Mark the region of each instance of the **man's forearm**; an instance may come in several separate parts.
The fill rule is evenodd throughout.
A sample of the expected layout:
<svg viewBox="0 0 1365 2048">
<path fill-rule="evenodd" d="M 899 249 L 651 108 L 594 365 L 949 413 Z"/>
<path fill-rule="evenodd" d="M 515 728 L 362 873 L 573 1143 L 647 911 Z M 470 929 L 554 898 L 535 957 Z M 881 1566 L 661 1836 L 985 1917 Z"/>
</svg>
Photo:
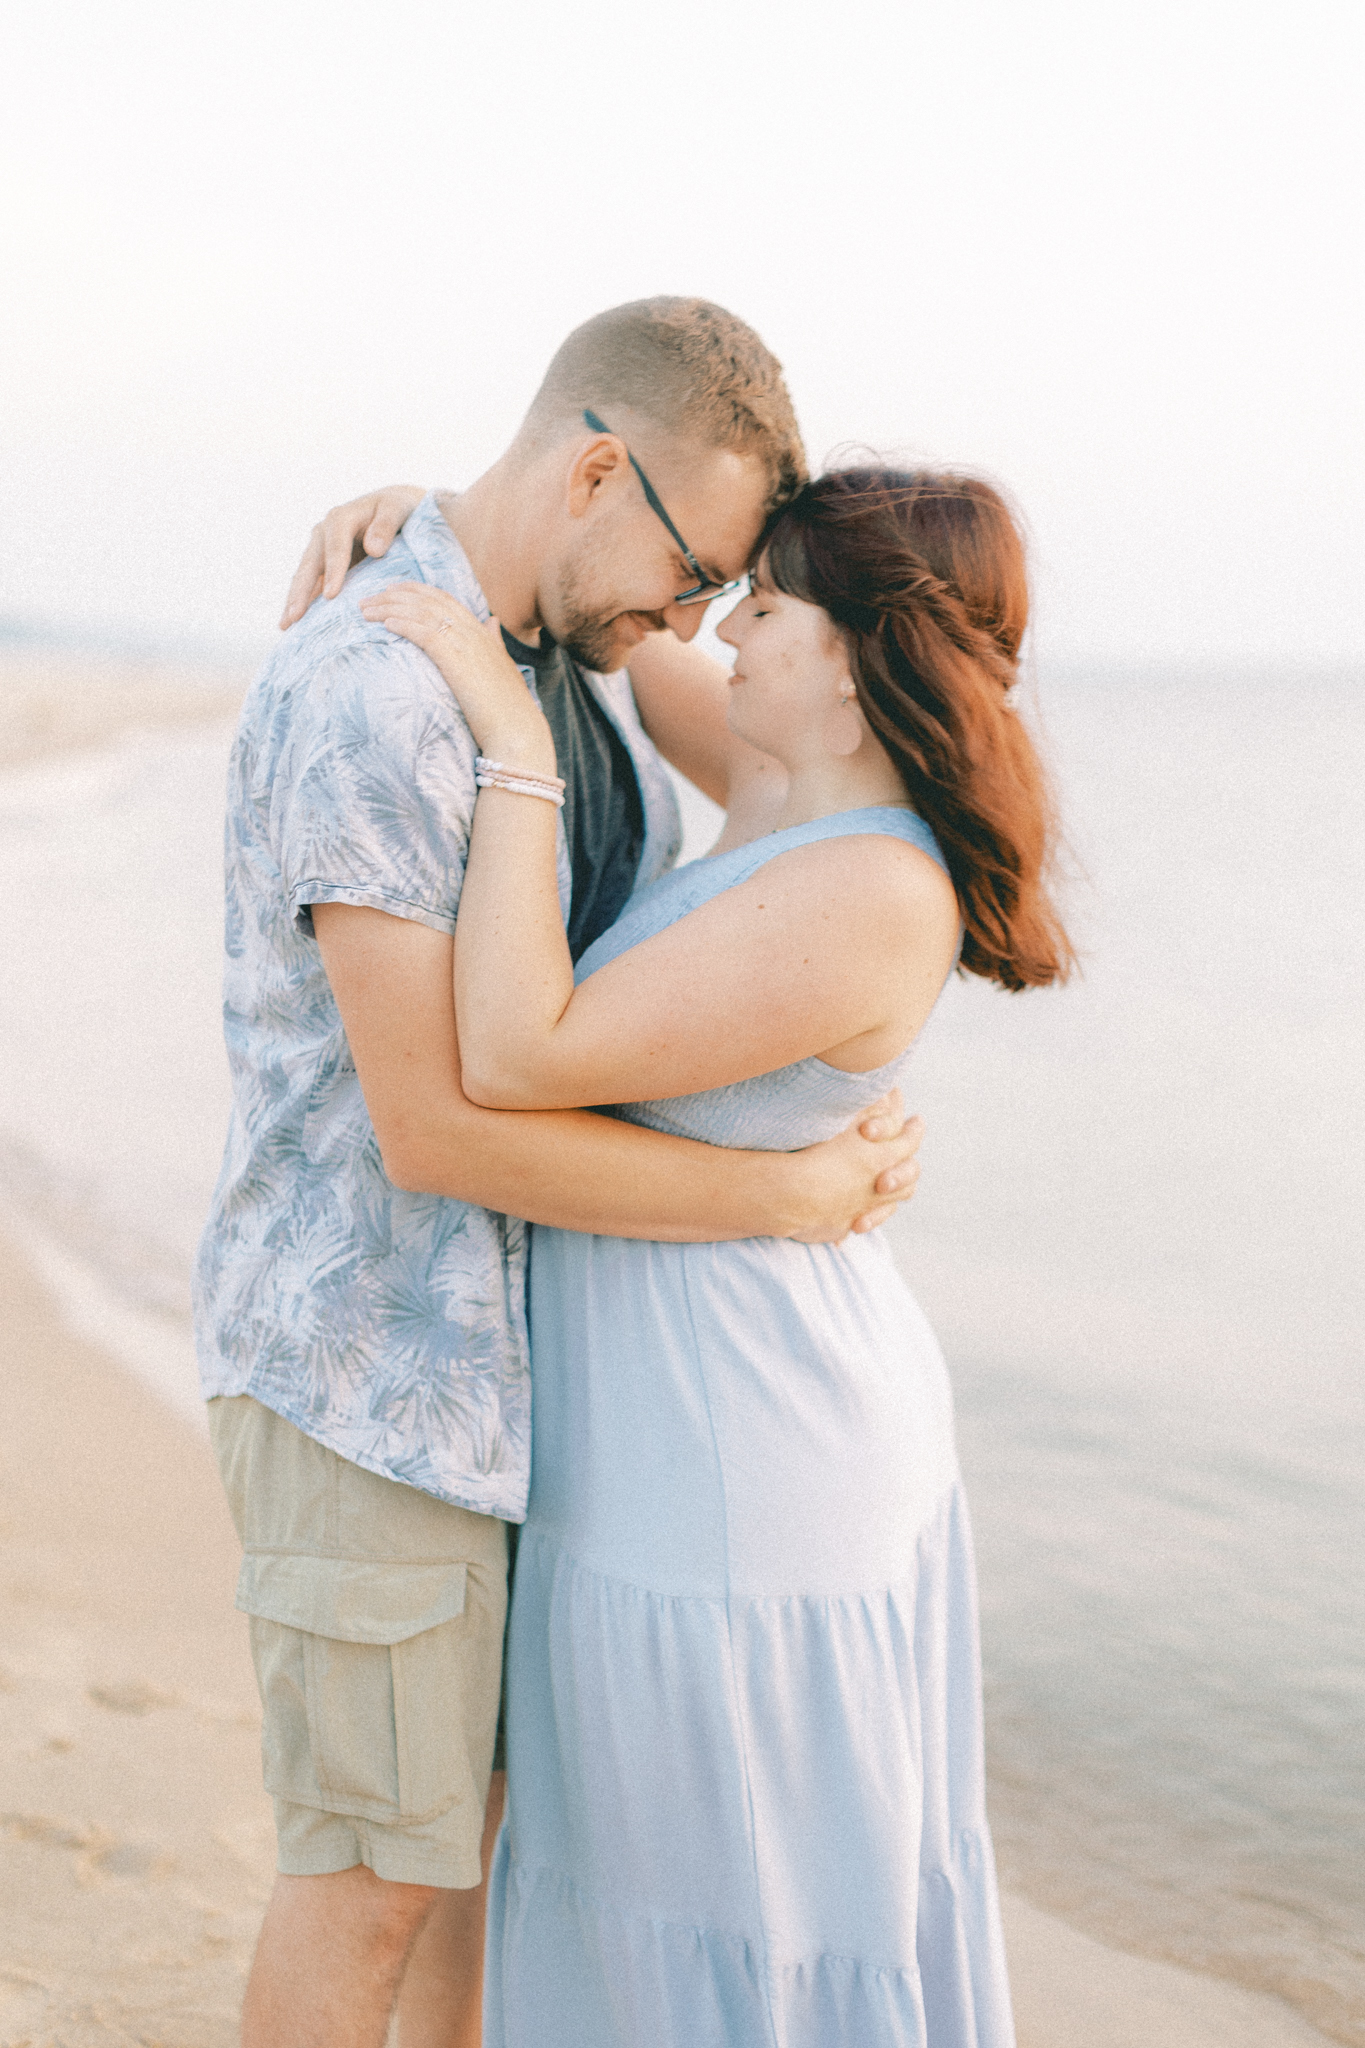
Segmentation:
<svg viewBox="0 0 1365 2048">
<path fill-rule="evenodd" d="M 814 1216 L 798 1155 L 720 1148 L 634 1126 L 590 1111 L 502 1112 L 461 1105 L 428 1105 L 419 1127 L 385 1148 L 386 1168 L 403 1188 L 461 1199 L 539 1223 L 590 1233 L 664 1241 L 695 1242 L 788 1235 L 809 1227 Z"/>
</svg>

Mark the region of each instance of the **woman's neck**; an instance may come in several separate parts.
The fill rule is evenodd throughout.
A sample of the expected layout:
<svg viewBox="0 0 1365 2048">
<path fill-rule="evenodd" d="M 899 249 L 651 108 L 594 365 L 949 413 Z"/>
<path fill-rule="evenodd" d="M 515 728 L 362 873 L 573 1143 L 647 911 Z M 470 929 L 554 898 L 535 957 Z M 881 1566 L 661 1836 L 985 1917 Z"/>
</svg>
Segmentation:
<svg viewBox="0 0 1365 2048">
<path fill-rule="evenodd" d="M 888 762 L 884 763 L 889 775 L 848 774 L 848 761 L 836 763 L 845 773 L 815 777 L 785 768 L 772 757 L 764 757 L 764 773 L 748 775 L 732 793 L 725 823 L 717 840 L 709 850 L 711 855 L 722 854 L 772 833 L 851 809 L 879 806 L 909 807 L 902 783 Z"/>
<path fill-rule="evenodd" d="M 770 829 L 781 830 L 847 810 L 887 806 L 909 807 L 903 783 L 886 754 L 869 739 L 853 756 L 834 756 L 827 754 L 789 768 L 786 797 Z"/>
</svg>

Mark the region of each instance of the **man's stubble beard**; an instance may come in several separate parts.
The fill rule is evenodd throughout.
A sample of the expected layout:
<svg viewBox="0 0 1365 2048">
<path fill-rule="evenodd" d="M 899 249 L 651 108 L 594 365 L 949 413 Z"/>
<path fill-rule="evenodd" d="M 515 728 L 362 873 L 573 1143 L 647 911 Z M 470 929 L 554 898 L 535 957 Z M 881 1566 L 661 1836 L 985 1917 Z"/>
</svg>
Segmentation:
<svg viewBox="0 0 1365 2048">
<path fill-rule="evenodd" d="M 556 641 L 581 666 L 594 672 L 609 672 L 618 664 L 610 628 L 619 614 L 615 612 L 604 614 L 588 605 L 583 596 L 579 564 L 571 564 L 562 571 L 559 590 L 559 618 L 552 627 Z"/>
<path fill-rule="evenodd" d="M 608 621 L 597 620 L 585 613 L 570 611 L 566 608 L 562 628 L 554 636 L 559 644 L 580 667 L 593 672 L 610 673 L 624 665 L 624 658 L 617 653 Z"/>
<path fill-rule="evenodd" d="M 589 605 L 583 593 L 584 567 L 594 568 L 605 552 L 597 548 L 563 568 L 558 589 L 560 619 L 550 626 L 555 640 L 581 666 L 594 672 L 609 673 L 626 665 L 627 653 L 618 651 L 612 629 L 624 614 L 620 606 L 608 611 Z M 661 630 L 666 623 L 662 616 L 640 613 L 633 615 Z"/>
</svg>

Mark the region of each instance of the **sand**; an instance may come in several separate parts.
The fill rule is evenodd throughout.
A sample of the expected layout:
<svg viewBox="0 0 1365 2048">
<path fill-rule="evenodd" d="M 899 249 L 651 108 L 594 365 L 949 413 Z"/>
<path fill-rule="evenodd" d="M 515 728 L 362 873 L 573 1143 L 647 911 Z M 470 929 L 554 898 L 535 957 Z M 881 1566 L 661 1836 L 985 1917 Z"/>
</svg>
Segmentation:
<svg viewBox="0 0 1365 2048">
<path fill-rule="evenodd" d="M 67 1327 L 18 1255 L 0 1242 L 0 1357 L 6 1385 L 0 1467 L 0 2038 L 7 2048 L 159 2043 L 168 2048 L 227 2048 L 274 1860 L 270 1810 L 259 1784 L 259 1715 L 243 1620 L 232 1608 L 238 1549 L 206 1442 L 145 1389 Z"/>
<path fill-rule="evenodd" d="M 0 1486 L 0 2048 L 230 2048 L 246 1968 L 274 1866 L 270 1812 L 259 1783 L 259 1716 L 243 1620 L 232 1608 L 238 1550 L 204 1436 L 66 1324 L 22 1255 L 0 1240 L 0 1356 L 6 1391 Z M 1021 2048 L 1319 2048 L 1325 2038 L 1276 2001 L 1096 1943 L 1017 1898 L 1005 1902 Z"/>
<path fill-rule="evenodd" d="M 184 662 L 116 656 L 101 658 L 79 653 L 20 647 L 0 647 L 0 768 L 55 754 L 101 745 L 133 729 L 189 725 L 234 714 L 249 678 L 240 664 L 188 667 Z"/>
</svg>

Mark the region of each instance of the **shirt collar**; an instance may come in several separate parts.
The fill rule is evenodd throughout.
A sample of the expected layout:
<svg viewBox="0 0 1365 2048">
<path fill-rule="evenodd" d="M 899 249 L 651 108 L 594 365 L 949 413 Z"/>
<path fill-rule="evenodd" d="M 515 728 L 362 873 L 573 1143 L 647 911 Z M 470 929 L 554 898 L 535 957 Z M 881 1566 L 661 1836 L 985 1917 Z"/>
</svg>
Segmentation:
<svg viewBox="0 0 1365 2048">
<path fill-rule="evenodd" d="M 490 609 L 466 554 L 441 512 L 434 490 L 424 497 L 402 527 L 402 537 L 412 554 L 422 580 L 445 590 L 459 599 L 482 623 L 490 619 Z"/>
</svg>

